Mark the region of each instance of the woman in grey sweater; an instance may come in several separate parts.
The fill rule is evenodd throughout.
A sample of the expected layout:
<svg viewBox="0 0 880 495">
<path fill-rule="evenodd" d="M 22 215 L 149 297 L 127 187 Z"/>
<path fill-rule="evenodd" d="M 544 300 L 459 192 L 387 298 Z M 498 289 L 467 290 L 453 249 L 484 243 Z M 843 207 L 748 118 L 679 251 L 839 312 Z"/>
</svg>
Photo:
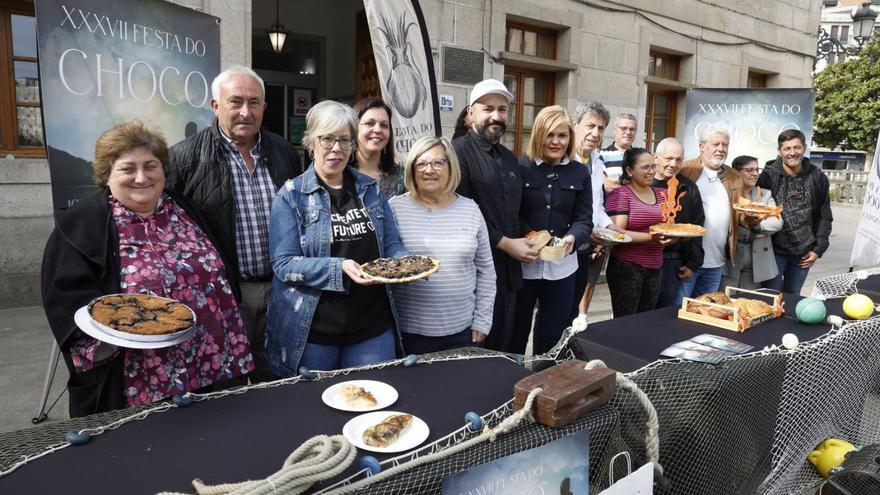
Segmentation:
<svg viewBox="0 0 880 495">
<path fill-rule="evenodd" d="M 407 158 L 404 170 L 404 181 L 409 192 L 391 199 L 390 204 L 396 218 L 401 240 L 408 251 L 440 260 L 440 269 L 429 278 L 405 284 L 394 284 L 393 291 L 399 314 L 399 324 L 405 352 L 418 354 L 478 345 L 485 339 L 491 328 L 496 286 L 496 278 L 486 225 L 476 202 L 454 193 L 462 177 L 457 157 L 449 141 L 442 137 L 423 137 L 414 143 Z"/>
</svg>

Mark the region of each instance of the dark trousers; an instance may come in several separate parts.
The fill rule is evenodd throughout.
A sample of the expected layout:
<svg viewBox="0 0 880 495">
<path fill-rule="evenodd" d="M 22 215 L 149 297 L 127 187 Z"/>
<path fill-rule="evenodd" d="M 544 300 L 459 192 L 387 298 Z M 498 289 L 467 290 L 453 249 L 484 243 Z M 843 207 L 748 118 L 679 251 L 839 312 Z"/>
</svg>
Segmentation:
<svg viewBox="0 0 880 495">
<path fill-rule="evenodd" d="M 592 259 L 593 250 L 590 248 L 577 251 L 578 261 L 578 269 L 575 274 L 575 282 L 572 306 L 570 311 L 568 320 L 572 322 L 579 314 L 579 305 L 585 291 L 587 285 L 591 283 L 595 284 L 599 277 L 607 255 L 607 249 L 603 251 L 603 255 L 597 257 L 597 259 Z"/>
<path fill-rule="evenodd" d="M 517 299 L 517 292 L 512 290 L 505 284 L 498 283 L 496 286 L 497 291 L 494 305 L 492 329 L 484 342 L 485 348 L 503 352 L 511 352 L 511 344 Z"/>
<path fill-rule="evenodd" d="M 651 310 L 655 308 L 660 292 L 662 268 L 650 269 L 634 264 L 627 263 L 611 256 L 606 271 L 606 276 L 611 297 L 614 318 Z"/>
<path fill-rule="evenodd" d="M 671 306 L 680 306 L 682 298 L 680 293 L 681 281 L 677 273 L 682 265 L 682 260 L 679 258 L 665 258 L 661 270 L 661 281 L 659 297 L 655 308 L 661 308 Z"/>
<path fill-rule="evenodd" d="M 468 328 L 455 334 L 444 336 L 425 336 L 417 334 L 407 333 L 402 333 L 401 335 L 404 348 L 408 354 L 424 354 L 443 351 L 465 347 L 476 347 L 479 345 L 472 342 L 472 330 Z"/>
<path fill-rule="evenodd" d="M 512 346 L 512 352 L 524 355 L 532 325 L 532 318 L 536 302 L 538 303 L 538 310 L 534 326 L 533 355 L 542 354 L 550 350 L 558 341 L 571 320 L 569 319 L 570 305 L 573 297 L 575 280 L 575 273 L 563 279 L 557 280 L 523 280 L 523 288 L 518 294 Z"/>
</svg>

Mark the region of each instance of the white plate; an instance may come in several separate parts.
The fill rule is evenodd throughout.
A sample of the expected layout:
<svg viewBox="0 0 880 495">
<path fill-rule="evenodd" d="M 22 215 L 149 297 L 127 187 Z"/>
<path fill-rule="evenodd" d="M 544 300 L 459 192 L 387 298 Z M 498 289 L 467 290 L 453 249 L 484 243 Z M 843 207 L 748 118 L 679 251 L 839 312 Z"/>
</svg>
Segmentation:
<svg viewBox="0 0 880 495">
<path fill-rule="evenodd" d="M 394 453 L 408 451 L 423 443 L 428 437 L 430 433 L 428 425 L 418 417 L 413 416 L 409 426 L 398 439 L 387 447 L 375 447 L 367 445 L 363 442 L 362 435 L 366 429 L 381 422 L 390 416 L 405 413 L 390 411 L 378 411 L 360 415 L 347 422 L 343 428 L 343 436 L 359 449 L 380 453 Z"/>
<path fill-rule="evenodd" d="M 371 380 L 353 380 L 339 383 L 326 388 L 322 395 L 322 399 L 325 404 L 331 407 L 339 410 L 355 412 L 363 412 L 379 410 L 389 406 L 396 402 L 398 398 L 398 393 L 394 387 L 382 382 Z M 359 386 L 373 395 L 377 402 L 377 406 L 358 408 L 346 404 L 342 398 L 340 392 L 345 385 L 350 385 Z"/>
<path fill-rule="evenodd" d="M 608 244 L 620 244 L 632 242 L 632 238 L 628 234 L 623 234 L 623 239 L 617 239 L 613 236 L 619 232 L 617 232 L 610 229 L 602 228 L 597 228 L 593 230 Z"/>
<path fill-rule="evenodd" d="M 131 340 L 118 337 L 102 330 L 91 317 L 88 311 L 88 306 L 84 306 L 75 312 L 74 319 L 75 323 L 84 333 L 101 341 L 114 345 L 127 348 L 140 349 L 152 349 L 168 347 L 184 342 L 191 337 L 195 327 L 174 334 L 165 340 L 148 342 Z"/>
<path fill-rule="evenodd" d="M 176 339 L 181 336 L 188 336 L 194 327 L 196 322 L 196 315 L 189 306 L 183 304 L 191 313 L 193 321 L 193 327 L 168 334 L 153 335 L 147 334 L 136 334 L 120 331 L 101 323 L 97 321 L 89 315 L 93 325 L 104 333 L 128 341 L 151 342 L 166 342 Z M 122 293 L 120 294 L 110 294 L 96 298 L 87 305 L 87 308 L 91 308 L 95 303 L 105 297 L 116 296 L 124 296 L 129 294 Z M 159 299 L 181 304 L 179 301 L 163 297 L 153 296 Z"/>
</svg>

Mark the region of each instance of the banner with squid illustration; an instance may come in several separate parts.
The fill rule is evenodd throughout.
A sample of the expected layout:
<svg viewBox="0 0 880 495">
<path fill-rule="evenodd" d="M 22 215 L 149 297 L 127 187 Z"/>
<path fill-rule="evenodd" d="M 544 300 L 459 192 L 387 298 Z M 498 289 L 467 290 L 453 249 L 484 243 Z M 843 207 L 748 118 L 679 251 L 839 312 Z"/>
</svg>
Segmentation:
<svg viewBox="0 0 880 495">
<path fill-rule="evenodd" d="M 440 119 L 433 59 L 426 26 L 418 0 L 364 0 L 365 9 L 383 98 L 393 110 L 392 123 L 394 130 L 393 140 L 395 148 L 396 161 L 402 164 L 413 143 L 422 136 L 440 134 Z"/>
</svg>

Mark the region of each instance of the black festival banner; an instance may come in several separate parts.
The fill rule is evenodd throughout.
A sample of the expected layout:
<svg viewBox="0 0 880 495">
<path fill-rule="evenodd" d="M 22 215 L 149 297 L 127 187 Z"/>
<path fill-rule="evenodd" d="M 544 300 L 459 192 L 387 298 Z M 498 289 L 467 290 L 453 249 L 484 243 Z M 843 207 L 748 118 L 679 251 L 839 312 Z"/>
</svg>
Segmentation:
<svg viewBox="0 0 880 495">
<path fill-rule="evenodd" d="M 219 72 L 220 62 L 219 18 L 159 0 L 36 0 L 36 11 L 43 118 L 55 207 L 68 206 L 96 191 L 91 178 L 95 141 L 102 132 L 125 121 L 137 119 L 162 130 L 170 146 L 212 122 L 210 83 Z"/>
<path fill-rule="evenodd" d="M 799 129 L 806 135 L 808 148 L 811 141 L 813 115 L 815 103 L 815 90 L 809 88 L 801 89 L 737 89 L 691 89 L 687 90 L 685 120 L 685 136 L 683 143 L 685 150 L 685 159 L 695 158 L 700 155 L 698 139 L 701 129 L 710 125 L 728 130 L 731 135 L 727 164 L 740 155 L 756 156 L 762 164 L 777 157 L 777 137 L 783 131 L 789 129 Z"/>
<path fill-rule="evenodd" d="M 366 14 L 383 97 L 393 111 L 392 123 L 394 128 L 393 140 L 397 162 L 402 164 L 414 141 L 423 136 L 439 134 L 441 130 L 436 81 L 431 48 L 426 25 L 418 0 L 364 0 Z"/>
</svg>

